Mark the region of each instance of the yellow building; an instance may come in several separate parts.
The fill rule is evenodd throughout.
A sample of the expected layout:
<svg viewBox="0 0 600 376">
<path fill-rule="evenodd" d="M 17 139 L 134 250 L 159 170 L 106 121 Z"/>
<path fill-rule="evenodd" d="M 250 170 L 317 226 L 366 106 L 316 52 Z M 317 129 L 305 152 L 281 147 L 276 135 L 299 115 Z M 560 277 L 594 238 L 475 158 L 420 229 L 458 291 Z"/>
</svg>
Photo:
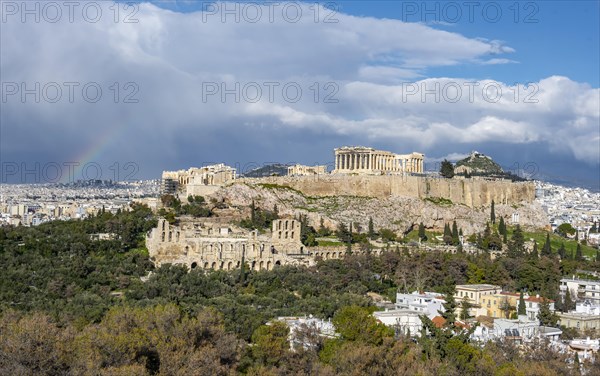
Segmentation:
<svg viewBox="0 0 600 376">
<path fill-rule="evenodd" d="M 485 308 L 488 316 L 496 318 L 511 318 L 512 315 L 517 312 L 520 294 L 505 292 L 501 292 L 488 296 L 482 297 L 482 308 Z"/>
</svg>

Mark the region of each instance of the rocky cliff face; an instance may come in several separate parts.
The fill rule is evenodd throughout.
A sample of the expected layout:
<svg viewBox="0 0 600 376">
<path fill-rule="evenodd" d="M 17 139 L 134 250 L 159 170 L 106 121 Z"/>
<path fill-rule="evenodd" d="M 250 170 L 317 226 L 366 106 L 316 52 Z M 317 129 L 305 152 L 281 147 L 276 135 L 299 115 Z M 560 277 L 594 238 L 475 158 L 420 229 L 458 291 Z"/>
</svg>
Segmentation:
<svg viewBox="0 0 600 376">
<path fill-rule="evenodd" d="M 289 187 L 270 184 L 240 182 L 222 188 L 213 195 L 219 200 L 223 200 L 231 206 L 243 207 L 250 205 L 253 200 L 257 206 L 271 211 L 276 204 L 280 214 L 294 216 L 300 214 L 306 214 L 310 224 L 318 229 L 322 217 L 326 226 L 335 229 L 339 221 L 359 223 L 366 232 L 370 216 L 372 217 L 376 228 L 389 228 L 399 233 L 405 233 L 422 221 L 428 229 L 443 230 L 444 224 L 456 220 L 458 227 L 462 228 L 465 235 L 483 231 L 486 222 L 490 216 L 490 207 L 472 208 L 465 205 L 454 204 L 444 199 L 424 199 L 408 197 L 392 196 L 385 198 L 378 198 L 354 196 L 339 196 L 311 197 Z M 521 226 L 528 229 L 539 229 L 548 226 L 548 218 L 538 203 L 524 203 L 508 205 L 496 204 L 495 209 L 497 220 L 502 215 L 510 225 L 513 213 L 518 212 Z"/>
</svg>

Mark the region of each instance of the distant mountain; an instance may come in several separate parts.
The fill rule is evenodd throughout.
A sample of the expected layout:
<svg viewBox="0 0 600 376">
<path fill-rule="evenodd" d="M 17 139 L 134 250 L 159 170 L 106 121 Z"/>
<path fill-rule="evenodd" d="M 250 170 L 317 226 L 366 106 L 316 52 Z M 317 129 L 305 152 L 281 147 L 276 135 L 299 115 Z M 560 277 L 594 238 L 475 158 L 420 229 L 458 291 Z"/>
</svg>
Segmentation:
<svg viewBox="0 0 600 376">
<path fill-rule="evenodd" d="M 244 174 L 243 177 L 255 178 L 259 177 L 276 176 L 283 176 L 287 175 L 289 165 L 283 164 L 269 164 L 271 165 L 266 165 L 250 171 Z"/>
<path fill-rule="evenodd" d="M 481 153 L 474 151 L 466 158 L 458 161 L 455 165 L 455 174 L 468 175 L 488 176 L 503 175 L 504 172 L 500 165 L 493 161 L 492 158 Z"/>
</svg>

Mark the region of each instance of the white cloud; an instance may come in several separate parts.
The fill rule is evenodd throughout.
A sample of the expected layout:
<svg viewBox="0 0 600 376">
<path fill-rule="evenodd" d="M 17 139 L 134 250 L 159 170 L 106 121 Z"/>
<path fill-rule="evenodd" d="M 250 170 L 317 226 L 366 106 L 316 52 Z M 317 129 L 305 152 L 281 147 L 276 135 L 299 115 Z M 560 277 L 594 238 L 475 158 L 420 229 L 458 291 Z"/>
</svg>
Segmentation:
<svg viewBox="0 0 600 376">
<path fill-rule="evenodd" d="M 204 15 L 200 12 L 183 14 L 144 4 L 140 5 L 136 23 L 114 22 L 108 3 L 103 3 L 105 17 L 99 22 L 20 23 L 20 18 L 10 18 L 2 25 L 3 81 L 26 82 L 99 82 L 103 88 L 103 100 L 95 104 L 86 103 L 79 98 L 73 103 L 22 103 L 12 97 L 3 106 L 4 117 L 11 125 L 3 125 L 2 151 L 28 154 L 32 143 L 45 144 L 57 152 L 76 154 L 82 144 L 93 143 L 108 130 L 118 131 L 121 138 L 114 141 L 114 151 L 155 158 L 157 146 L 175 153 L 177 135 L 200 139 L 210 145 L 221 142 L 220 148 L 227 148 L 227 140 L 211 140 L 216 132 L 255 131 L 254 137 L 263 139 L 282 129 L 305 129 L 313 134 L 353 137 L 370 142 L 405 142 L 428 153 L 443 143 L 451 142 L 461 146 L 485 142 L 502 142 L 508 144 L 545 143 L 558 153 L 570 153 L 579 160 L 598 164 L 599 90 L 565 77 L 552 76 L 539 81 L 528 90 L 490 81 L 477 81 L 466 78 L 428 78 L 406 84 L 401 82 L 422 78 L 428 68 L 468 63 L 503 64 L 514 62 L 500 55 L 515 52 L 502 41 L 470 38 L 417 23 L 336 14 L 337 23 L 323 23 L 324 8 L 320 8 L 320 22 L 314 22 L 314 12 L 303 4 L 303 19 L 291 24 L 277 15 L 270 23 L 265 7 L 260 22 L 221 22 L 221 15 Z M 227 95 L 223 104 L 218 94 L 203 100 L 203 83 L 225 83 L 229 89 L 252 82 L 260 83 L 264 91 L 260 101 L 253 103 Z M 122 85 L 130 81 L 139 84 L 138 104 L 113 103 L 110 86 L 116 81 L 121 85 L 120 102 L 126 93 Z M 281 89 L 287 83 L 297 83 L 302 89 L 302 99 L 294 103 L 283 99 Z M 482 89 L 486 84 L 490 89 L 501 88 L 502 94 L 497 102 L 487 100 Z M 278 82 L 274 100 L 269 102 L 265 82 Z M 420 95 L 438 84 L 438 100 L 434 94 Z M 459 100 L 453 101 L 456 86 L 462 90 Z M 324 103 L 328 94 L 338 103 Z M 414 84 L 420 92 L 409 94 Z M 527 103 L 526 99 L 535 99 L 538 103 Z"/>
</svg>

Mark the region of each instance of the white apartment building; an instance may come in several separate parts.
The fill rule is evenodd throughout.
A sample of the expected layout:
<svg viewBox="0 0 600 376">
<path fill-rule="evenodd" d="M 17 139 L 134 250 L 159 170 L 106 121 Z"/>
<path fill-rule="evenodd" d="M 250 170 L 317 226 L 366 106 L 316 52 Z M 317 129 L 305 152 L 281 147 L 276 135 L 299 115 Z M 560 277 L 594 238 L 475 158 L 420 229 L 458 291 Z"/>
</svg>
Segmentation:
<svg viewBox="0 0 600 376">
<path fill-rule="evenodd" d="M 574 277 L 572 278 L 563 278 L 560 282 L 560 293 L 562 298 L 566 293 L 567 289 L 569 289 L 571 298 L 574 300 L 589 300 L 593 304 L 600 304 L 600 281 L 586 280 Z"/>
<path fill-rule="evenodd" d="M 396 309 L 407 309 L 425 315 L 431 319 L 434 317 L 439 315 L 439 311 L 443 312 L 444 310 L 443 305 L 445 302 L 442 295 L 432 292 L 427 292 L 419 293 L 417 290 L 409 294 L 403 293 L 397 293 L 396 298 Z"/>
</svg>

